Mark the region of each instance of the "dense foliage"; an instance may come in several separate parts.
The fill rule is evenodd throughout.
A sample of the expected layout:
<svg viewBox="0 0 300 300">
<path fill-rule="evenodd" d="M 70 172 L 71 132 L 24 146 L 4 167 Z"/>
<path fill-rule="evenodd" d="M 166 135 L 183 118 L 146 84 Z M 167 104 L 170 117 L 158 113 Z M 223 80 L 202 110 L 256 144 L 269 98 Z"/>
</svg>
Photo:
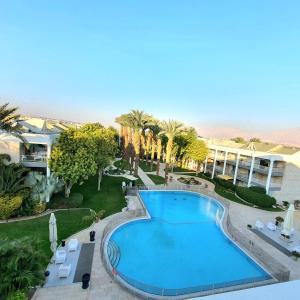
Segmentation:
<svg viewBox="0 0 300 300">
<path fill-rule="evenodd" d="M 10 217 L 18 211 L 22 207 L 23 203 L 28 199 L 30 192 L 31 187 L 25 183 L 25 179 L 28 172 L 28 170 L 22 166 L 18 164 L 6 164 L 1 161 L 0 166 L 0 219 L 6 219 Z"/>
<path fill-rule="evenodd" d="M 29 238 L 20 238 L 22 239 L 10 240 L 4 240 L 0 241 L 0 299 L 5 299 L 8 294 L 17 290 L 26 290 L 41 283 L 43 279 L 43 267 L 44 257 L 40 251 L 38 242 Z"/>
</svg>

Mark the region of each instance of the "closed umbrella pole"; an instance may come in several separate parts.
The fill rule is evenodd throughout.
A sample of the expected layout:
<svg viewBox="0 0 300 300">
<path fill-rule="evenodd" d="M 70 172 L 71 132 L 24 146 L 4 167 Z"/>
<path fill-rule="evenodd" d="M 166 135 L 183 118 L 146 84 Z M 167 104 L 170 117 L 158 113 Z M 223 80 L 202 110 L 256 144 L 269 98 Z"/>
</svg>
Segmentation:
<svg viewBox="0 0 300 300">
<path fill-rule="evenodd" d="M 294 211 L 295 211 L 293 203 L 292 205 L 291 203 L 286 214 L 285 219 L 283 225 L 282 234 L 289 236 L 291 235 L 293 229 L 294 215 Z"/>
<path fill-rule="evenodd" d="M 50 248 L 53 253 L 55 253 L 57 248 L 57 230 L 56 219 L 54 213 L 51 213 L 49 221 L 49 234 Z"/>
</svg>

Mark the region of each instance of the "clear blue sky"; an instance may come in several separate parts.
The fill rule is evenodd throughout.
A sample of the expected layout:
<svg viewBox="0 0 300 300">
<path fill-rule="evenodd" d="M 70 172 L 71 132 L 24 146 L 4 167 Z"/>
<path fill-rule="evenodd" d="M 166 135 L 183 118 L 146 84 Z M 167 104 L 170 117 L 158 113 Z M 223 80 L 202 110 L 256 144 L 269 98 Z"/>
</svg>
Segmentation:
<svg viewBox="0 0 300 300">
<path fill-rule="evenodd" d="M 299 127 L 300 99 L 300 1 L 257 0 L 241 1 L 161 0 L 53 1 L 0 1 L 0 94 L 1 102 L 8 100 L 22 108 L 22 112 L 82 121 L 89 120 L 112 121 L 115 116 L 134 108 L 142 109 L 161 118 L 175 118 L 191 124 L 201 123 L 252 128 L 275 129 Z"/>
</svg>

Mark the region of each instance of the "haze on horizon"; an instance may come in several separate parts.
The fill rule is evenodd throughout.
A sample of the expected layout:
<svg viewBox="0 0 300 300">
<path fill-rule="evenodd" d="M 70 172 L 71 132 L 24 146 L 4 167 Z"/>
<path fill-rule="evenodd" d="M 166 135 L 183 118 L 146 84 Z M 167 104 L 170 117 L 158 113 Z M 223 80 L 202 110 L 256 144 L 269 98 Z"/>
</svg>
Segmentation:
<svg viewBox="0 0 300 300">
<path fill-rule="evenodd" d="M 105 124 L 112 124 L 115 117 L 134 108 L 143 110 L 161 119 L 176 119 L 196 127 L 200 135 L 215 137 L 256 136 L 266 140 L 300 146 L 300 124 L 299 120 L 300 102 L 300 20 L 298 16 L 300 2 L 268 0 L 264 1 L 201 1 L 191 0 L 141 1 L 133 0 L 91 1 L 87 4 L 81 1 L 61 1 L 55 0 L 47 3 L 38 1 L 1 1 L 0 6 L 0 103 L 7 102 L 20 107 L 21 113 L 39 116 L 85 122 L 90 121 L 99 121 Z"/>
</svg>

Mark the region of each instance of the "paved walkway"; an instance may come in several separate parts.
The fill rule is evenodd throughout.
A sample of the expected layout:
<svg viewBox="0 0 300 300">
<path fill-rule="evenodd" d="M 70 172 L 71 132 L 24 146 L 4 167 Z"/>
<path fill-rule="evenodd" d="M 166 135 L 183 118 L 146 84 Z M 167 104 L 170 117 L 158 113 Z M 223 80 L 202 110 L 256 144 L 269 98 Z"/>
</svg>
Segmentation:
<svg viewBox="0 0 300 300">
<path fill-rule="evenodd" d="M 146 186 L 147 185 L 155 185 L 155 184 L 143 170 L 139 167 L 138 170 L 138 174 L 140 178 Z"/>
</svg>

